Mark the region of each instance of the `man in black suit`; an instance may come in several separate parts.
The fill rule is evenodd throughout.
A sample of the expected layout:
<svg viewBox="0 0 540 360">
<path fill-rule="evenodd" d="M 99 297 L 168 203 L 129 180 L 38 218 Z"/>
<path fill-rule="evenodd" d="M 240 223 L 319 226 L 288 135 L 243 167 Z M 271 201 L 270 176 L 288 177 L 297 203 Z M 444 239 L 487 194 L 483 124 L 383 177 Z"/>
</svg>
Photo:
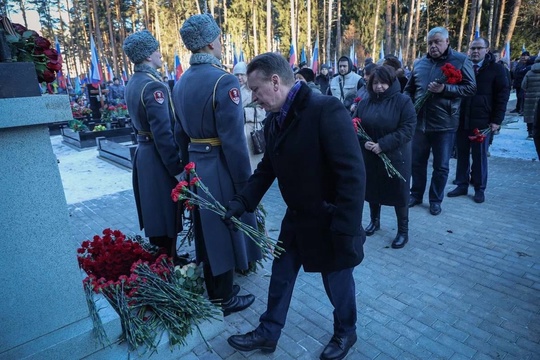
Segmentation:
<svg viewBox="0 0 540 360">
<path fill-rule="evenodd" d="M 468 136 L 474 136 L 474 129 L 481 131 L 489 128 L 491 132 L 498 130 L 504 118 L 510 91 L 510 86 L 504 66 L 496 62 L 496 58 L 489 51 L 489 43 L 487 39 L 479 37 L 470 43 L 469 50 L 469 57 L 472 61 L 476 79 L 477 90 L 475 95 L 464 98 L 461 104 L 459 129 L 456 134 L 457 157 L 456 182 L 457 187 L 448 193 L 448 197 L 467 195 L 470 175 L 475 191 L 473 200 L 479 204 L 485 201 L 484 193 L 487 185 L 488 165 L 487 153 L 489 146 L 489 133 L 482 142 L 471 141 Z M 472 152 L 472 165 L 469 161 Z"/>
<path fill-rule="evenodd" d="M 282 56 L 274 53 L 265 53 L 254 58 L 247 68 L 248 83 L 253 92 L 253 99 L 269 113 L 265 123 L 266 150 L 262 160 L 244 188 L 229 204 L 228 211 L 224 218 L 226 222 L 233 216 L 238 217 L 246 211 L 252 212 L 277 177 L 282 196 L 288 208 L 282 223 L 279 240 L 286 251 L 273 261 L 266 312 L 260 317 L 260 324 L 255 330 L 246 334 L 232 336 L 227 340 L 231 346 L 240 351 L 248 351 L 259 349 L 265 352 L 274 352 L 285 323 L 297 275 L 303 265 L 304 271 L 321 273 L 324 287 L 333 306 L 334 332 L 330 341 L 321 354 L 321 359 L 342 359 L 356 341 L 356 303 L 353 270 L 363 259 L 363 244 L 366 236 L 361 225 L 365 188 L 365 169 L 360 147 L 348 112 L 337 98 L 316 94 L 303 82 L 295 82 L 290 66 Z"/>
</svg>

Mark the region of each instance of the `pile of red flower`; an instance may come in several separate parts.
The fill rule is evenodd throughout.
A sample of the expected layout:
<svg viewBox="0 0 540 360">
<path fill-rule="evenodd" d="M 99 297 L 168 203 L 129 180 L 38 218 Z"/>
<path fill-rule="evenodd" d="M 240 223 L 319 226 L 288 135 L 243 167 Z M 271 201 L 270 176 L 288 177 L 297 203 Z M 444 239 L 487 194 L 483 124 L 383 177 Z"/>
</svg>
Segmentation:
<svg viewBox="0 0 540 360">
<path fill-rule="evenodd" d="M 39 82 L 45 82 L 50 83 L 54 81 L 56 77 L 56 73 L 62 69 L 62 61 L 60 56 L 56 50 L 51 47 L 50 41 L 42 37 L 36 32 L 25 27 L 19 24 L 14 23 L 10 32 L 6 37 L 13 50 L 12 52 L 16 57 L 15 61 L 22 62 L 33 62 L 35 66 Z"/>
<path fill-rule="evenodd" d="M 483 142 L 491 130 L 489 127 L 485 129 L 480 131 L 477 127 L 473 130 L 473 134 L 472 136 L 468 136 L 470 141 L 472 142 L 481 143 Z"/>
<path fill-rule="evenodd" d="M 216 317 L 219 313 L 216 307 L 204 296 L 202 269 L 193 263 L 182 267 L 174 265 L 171 258 L 164 254 L 151 250 L 151 246 L 136 238 L 128 238 L 118 230 L 105 229 L 102 236 L 95 235 L 92 240 L 85 240 L 77 251 L 79 264 L 88 276 L 83 281 L 87 301 L 98 339 L 105 345 L 109 343 L 100 318 L 98 308 L 93 298 L 94 293 L 101 293 L 118 314 L 121 320 L 123 339 L 127 341 L 132 351 L 142 346 L 147 350 L 156 350 L 163 332 L 167 331 L 171 346 L 183 344 L 185 339 L 200 322 Z"/>
</svg>

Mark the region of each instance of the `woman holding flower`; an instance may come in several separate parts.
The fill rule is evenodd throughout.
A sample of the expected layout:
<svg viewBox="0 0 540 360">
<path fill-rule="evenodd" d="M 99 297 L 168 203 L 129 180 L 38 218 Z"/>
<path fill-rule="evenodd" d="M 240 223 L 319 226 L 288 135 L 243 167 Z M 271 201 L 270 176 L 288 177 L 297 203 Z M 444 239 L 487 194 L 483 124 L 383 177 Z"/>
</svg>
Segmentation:
<svg viewBox="0 0 540 360">
<path fill-rule="evenodd" d="M 408 242 L 408 207 L 411 170 L 411 141 L 416 124 L 416 115 L 414 107 L 409 97 L 400 93 L 400 85 L 396 78 L 394 69 L 388 66 L 376 66 L 366 86 L 369 92 L 369 98 L 359 103 L 354 116 L 361 119 L 361 126 L 373 141 L 367 141 L 360 137 L 361 145 L 366 168 L 366 200 L 369 204 L 371 221 L 365 230 L 367 236 L 373 235 L 380 227 L 380 217 L 381 205 L 394 206 L 398 222 L 398 232 L 392 243 L 392 248 L 402 248 Z M 389 177 L 384 163 L 379 155 L 383 151 L 403 178 L 397 176 Z"/>
</svg>

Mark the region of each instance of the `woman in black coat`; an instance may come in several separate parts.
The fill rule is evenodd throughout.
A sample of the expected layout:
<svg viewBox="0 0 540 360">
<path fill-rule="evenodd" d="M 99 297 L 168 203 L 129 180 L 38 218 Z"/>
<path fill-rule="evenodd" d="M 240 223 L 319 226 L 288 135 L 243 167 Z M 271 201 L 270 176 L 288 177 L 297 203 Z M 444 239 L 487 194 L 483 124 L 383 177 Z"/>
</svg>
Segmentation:
<svg viewBox="0 0 540 360">
<path fill-rule="evenodd" d="M 380 215 L 381 205 L 387 205 L 394 206 L 397 218 L 398 229 L 397 234 L 392 243 L 392 248 L 402 248 L 408 241 L 408 205 L 410 190 L 410 181 L 412 161 L 411 141 L 416 124 L 416 113 L 410 97 L 400 93 L 400 84 L 396 79 L 395 70 L 388 66 L 378 66 L 370 77 L 367 87 L 370 94 L 369 98 L 360 102 L 355 113 L 355 117 L 359 117 L 363 128 L 373 141 L 368 141 L 360 138 L 366 169 L 366 200 L 369 204 L 371 221 L 366 229 L 366 235 L 370 236 L 380 229 Z M 396 168 L 406 181 L 396 177 L 389 177 L 382 159 L 378 156 L 381 152 L 385 153 L 391 161 L 392 165 Z"/>
</svg>

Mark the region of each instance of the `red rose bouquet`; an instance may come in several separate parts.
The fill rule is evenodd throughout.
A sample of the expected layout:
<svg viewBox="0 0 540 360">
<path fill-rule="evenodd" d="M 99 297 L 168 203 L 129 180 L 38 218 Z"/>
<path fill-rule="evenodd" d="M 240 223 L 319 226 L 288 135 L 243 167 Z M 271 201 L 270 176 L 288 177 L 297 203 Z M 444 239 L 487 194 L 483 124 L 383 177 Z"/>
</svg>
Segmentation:
<svg viewBox="0 0 540 360">
<path fill-rule="evenodd" d="M 443 75 L 441 78 L 434 80 L 440 84 L 459 84 L 462 80 L 462 75 L 461 70 L 457 69 L 451 63 L 445 63 L 441 68 Z M 414 102 L 414 106 L 417 114 L 418 114 L 424 105 L 426 101 L 432 97 L 433 93 L 428 90 L 424 95 L 420 97 Z"/>
<path fill-rule="evenodd" d="M 400 174 L 398 170 L 392 165 L 391 161 L 385 153 L 381 152 L 378 155 L 383 162 L 385 166 L 386 171 L 389 177 L 393 177 L 396 176 L 402 180 L 406 181 L 404 177 Z M 364 129 L 361 124 L 361 120 L 358 116 L 352 119 L 354 128 L 356 132 L 363 140 L 373 142 L 372 138 L 368 135 Z"/>
<path fill-rule="evenodd" d="M 102 236 L 95 235 L 93 240 L 85 240 L 77 251 L 79 264 L 88 276 L 83 281 L 90 313 L 98 339 L 104 344 L 109 343 L 100 318 L 97 304 L 94 300 L 94 294 L 102 294 L 119 315 L 122 326 L 123 338 L 128 342 L 131 351 L 143 346 L 148 350 L 156 350 L 163 331 L 167 331 L 171 346 L 184 344 L 186 336 L 192 332 L 192 327 L 207 319 L 216 318 L 220 311 L 207 299 L 203 296 L 204 291 L 202 273 L 202 268 L 194 264 L 189 264 L 182 267 L 174 265 L 171 259 L 165 254 L 160 254 L 150 245 L 142 241 L 141 237 L 129 238 L 117 230 L 105 229 Z"/>
<path fill-rule="evenodd" d="M 191 181 L 180 181 L 170 194 L 174 202 L 180 201 L 184 201 L 184 205 L 187 210 L 191 210 L 195 207 L 211 211 L 223 217 L 228 210 L 216 200 L 207 187 L 198 176 L 195 170 L 195 163 L 191 162 L 184 167 L 185 173 L 192 176 Z M 285 250 L 276 244 L 278 243 L 271 239 L 263 232 L 248 225 L 233 216 L 231 220 L 237 229 L 244 233 L 247 237 L 254 241 L 261 250 L 264 259 L 274 256 L 278 256 Z M 199 195 L 194 191 L 194 187 L 196 187 L 204 192 L 208 199 Z"/>
<path fill-rule="evenodd" d="M 6 32 L 6 38 L 11 48 L 13 60 L 20 62 L 33 62 L 35 66 L 39 82 L 45 82 L 50 83 L 54 81 L 56 77 L 56 73 L 62 69 L 62 63 L 61 58 L 57 51 L 51 47 L 51 43 L 46 39 L 40 36 L 37 32 L 30 30 L 19 24 L 11 24 L 5 17 L 2 22 L 2 26 Z"/>
</svg>

